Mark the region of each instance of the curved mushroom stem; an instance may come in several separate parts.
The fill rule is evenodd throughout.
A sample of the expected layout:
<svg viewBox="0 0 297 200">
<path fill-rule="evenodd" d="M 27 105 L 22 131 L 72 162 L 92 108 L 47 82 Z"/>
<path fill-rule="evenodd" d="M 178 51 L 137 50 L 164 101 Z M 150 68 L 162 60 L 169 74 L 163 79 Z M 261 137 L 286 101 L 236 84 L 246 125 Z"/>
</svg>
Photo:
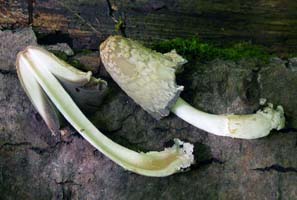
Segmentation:
<svg viewBox="0 0 297 200">
<path fill-rule="evenodd" d="M 196 127 L 203 130 L 216 135 L 222 136 L 226 136 L 234 138 L 249 139 L 254 139 L 263 137 L 268 135 L 272 129 L 279 130 L 283 128 L 285 124 L 284 111 L 282 106 L 278 106 L 274 110 L 272 104 L 270 104 L 262 110 L 257 111 L 255 114 L 241 115 L 215 115 L 200 111 L 190 105 L 181 98 L 179 98 L 176 103 L 170 110 L 182 119 Z"/>
<path fill-rule="evenodd" d="M 101 133 L 85 116 L 74 102 L 70 96 L 65 90 L 51 71 L 44 62 L 44 60 L 40 59 L 35 53 L 40 51 L 37 49 L 30 51 L 31 47 L 27 49 L 19 54 L 17 60 L 17 68 L 19 77 L 26 77 L 20 79 L 26 82 L 26 91 L 33 100 L 35 97 L 34 91 L 29 90 L 31 84 L 36 88 L 42 89 L 45 93 L 44 98 L 47 95 L 50 100 L 76 130 L 88 141 L 96 148 L 112 160 L 124 168 L 131 171 L 142 175 L 159 177 L 170 175 L 190 166 L 193 162 L 193 145 L 175 139 L 175 145 L 160 152 L 154 151 L 143 153 L 139 153 L 126 148 L 114 142 Z M 31 77 L 31 82 L 28 81 L 28 73 Z M 38 94 L 38 98 L 41 99 L 41 95 Z M 59 76 L 63 76 L 63 74 L 58 74 Z"/>
</svg>

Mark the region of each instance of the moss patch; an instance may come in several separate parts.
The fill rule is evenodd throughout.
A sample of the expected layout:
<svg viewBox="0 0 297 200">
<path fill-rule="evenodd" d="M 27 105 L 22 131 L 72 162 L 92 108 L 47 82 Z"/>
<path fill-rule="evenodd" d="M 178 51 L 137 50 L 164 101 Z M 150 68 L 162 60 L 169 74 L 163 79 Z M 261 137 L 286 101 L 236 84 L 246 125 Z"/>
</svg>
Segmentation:
<svg viewBox="0 0 297 200">
<path fill-rule="evenodd" d="M 264 61 L 268 61 L 268 59 L 272 56 L 264 47 L 251 44 L 252 43 L 244 42 L 234 44 L 227 47 L 221 47 L 211 44 L 204 42 L 197 38 L 187 39 L 177 38 L 175 39 L 162 41 L 151 45 L 152 48 L 160 52 L 164 53 L 174 49 L 180 54 L 189 60 L 192 59 L 198 59 L 202 61 L 209 61 L 218 58 L 226 60 L 238 60 L 246 58 L 255 58 L 260 59 Z"/>
<path fill-rule="evenodd" d="M 73 56 L 69 56 L 65 53 L 60 51 L 50 50 L 51 54 L 52 53 L 60 59 L 63 60 L 69 64 L 76 68 L 84 71 L 88 71 L 85 66 L 81 63 L 80 62 L 79 60 L 73 58 Z M 90 50 L 84 50 L 80 51 L 76 51 L 84 55 L 85 53 L 85 55 L 91 53 L 89 52 L 93 52 Z"/>
<path fill-rule="evenodd" d="M 75 56 L 77 54 L 86 55 L 92 53 L 93 51 L 89 49 L 84 49 L 80 50 L 75 50 Z"/>
<path fill-rule="evenodd" d="M 66 61 L 67 62 L 68 61 L 68 57 L 66 53 L 59 51 L 54 50 L 50 50 L 51 54 L 52 53 L 60 59 Z"/>
</svg>

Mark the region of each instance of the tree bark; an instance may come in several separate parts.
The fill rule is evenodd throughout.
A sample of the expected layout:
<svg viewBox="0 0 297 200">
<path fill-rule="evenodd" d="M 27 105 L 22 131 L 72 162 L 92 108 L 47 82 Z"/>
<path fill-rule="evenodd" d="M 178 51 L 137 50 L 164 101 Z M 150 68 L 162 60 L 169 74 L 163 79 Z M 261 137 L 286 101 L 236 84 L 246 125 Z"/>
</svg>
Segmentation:
<svg viewBox="0 0 297 200">
<path fill-rule="evenodd" d="M 249 41 L 269 47 L 271 51 L 278 52 L 296 52 L 297 40 L 297 2 L 293 0 L 277 1 L 279 0 L 251 1 L 229 1 L 225 0 L 221 1 L 212 1 L 194 0 L 186 1 L 182 0 L 176 1 L 169 0 L 157 1 L 141 0 L 143 1 L 113 0 L 84 0 L 78 1 L 46 0 L 10 1 L 1 0 L 0 17 L 0 24 L 1 28 L 12 27 L 27 26 L 30 22 L 36 30 L 44 37 L 40 42 L 50 43 L 52 38 L 47 34 L 54 34 L 57 40 L 62 40 L 72 44 L 75 49 L 97 49 L 99 42 L 105 39 L 108 35 L 117 33 L 114 25 L 120 21 L 124 23 L 125 27 L 122 31 L 129 37 L 146 41 L 154 41 L 180 37 L 187 38 L 197 36 L 203 39 L 224 44 L 226 43 L 240 41 Z"/>
</svg>

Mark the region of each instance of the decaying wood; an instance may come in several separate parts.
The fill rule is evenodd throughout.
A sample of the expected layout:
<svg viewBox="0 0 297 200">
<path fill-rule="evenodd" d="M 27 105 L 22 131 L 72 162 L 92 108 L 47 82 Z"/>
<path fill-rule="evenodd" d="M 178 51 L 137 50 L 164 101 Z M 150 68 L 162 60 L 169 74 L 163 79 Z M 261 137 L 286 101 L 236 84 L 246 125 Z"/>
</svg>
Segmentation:
<svg viewBox="0 0 297 200">
<path fill-rule="evenodd" d="M 124 22 L 125 26 L 124 32 L 130 37 L 147 41 L 168 39 L 178 37 L 189 37 L 198 36 L 204 39 L 224 43 L 232 41 L 240 41 L 244 40 L 265 45 L 276 51 L 295 51 L 297 44 L 297 2 L 293 0 L 289 0 L 281 1 L 277 0 L 251 1 L 229 1 L 225 0 L 221 1 L 184 0 L 176 1 L 162 0 L 164 1 L 153 1 L 145 0 L 139 1 L 117 0 L 86 0 L 74 1 L 50 0 L 6 1 L 1 0 L 0 17 L 0 24 L 2 28 L 9 27 L 17 27 L 26 25 L 32 21 L 34 27 L 39 33 L 50 34 L 55 34 L 65 40 L 68 36 L 68 42 L 71 42 L 74 48 L 83 49 L 81 48 L 97 49 L 98 43 L 104 39 L 108 35 L 116 33 L 115 28 L 115 22 Z M 30 15 L 30 7 L 27 2 L 32 2 L 33 11 Z"/>
</svg>

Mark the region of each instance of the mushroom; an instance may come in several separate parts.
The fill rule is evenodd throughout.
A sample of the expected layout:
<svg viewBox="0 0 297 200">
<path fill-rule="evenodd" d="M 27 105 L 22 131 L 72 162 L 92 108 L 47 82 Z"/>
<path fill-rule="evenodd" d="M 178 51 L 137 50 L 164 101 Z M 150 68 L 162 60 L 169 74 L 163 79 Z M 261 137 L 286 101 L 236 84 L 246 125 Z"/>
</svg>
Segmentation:
<svg viewBox="0 0 297 200">
<path fill-rule="evenodd" d="M 107 92 L 107 82 L 99 78 L 94 78 L 91 72 L 83 72 L 73 67 L 62 60 L 59 59 L 51 53 L 42 48 L 35 46 L 29 46 L 26 50 L 18 54 L 24 57 L 26 51 L 26 55 L 30 56 L 29 62 L 37 61 L 51 71 L 78 105 L 82 110 L 88 113 L 94 112 L 94 111 L 101 103 Z M 61 116 L 52 103 L 34 80 L 31 74 L 23 71 L 27 68 L 20 68 L 18 63 L 20 59 L 18 57 L 17 62 L 17 70 L 19 79 L 26 93 L 29 97 L 34 106 L 38 111 L 53 134 L 55 134 L 59 132 Z"/>
<path fill-rule="evenodd" d="M 200 111 L 191 106 L 182 99 L 179 96 L 184 86 L 178 86 L 175 81 L 175 71 L 187 61 L 174 51 L 164 54 L 159 53 L 143 46 L 139 42 L 119 36 L 110 36 L 100 46 L 100 53 L 102 61 L 107 71 L 119 86 L 138 104 L 155 118 L 159 119 L 168 115 L 170 110 L 185 121 L 203 130 L 216 135 L 235 138 L 252 139 L 263 137 L 268 135 L 273 128 L 279 130 L 283 128 L 285 123 L 284 112 L 282 106 L 277 106 L 275 110 L 272 104 L 270 104 L 262 110 L 257 111 L 255 114 L 241 115 L 215 115 Z"/>
<path fill-rule="evenodd" d="M 18 54 L 16 63 L 18 76 L 25 91 L 34 105 L 45 120 L 49 126 L 52 121 L 46 121 L 53 118 L 47 116 L 49 112 L 59 111 L 78 132 L 97 149 L 116 163 L 126 169 L 142 175 L 159 177 L 166 176 L 179 172 L 188 167 L 194 162 L 193 151 L 193 145 L 189 143 L 185 143 L 177 139 L 174 140 L 175 144 L 171 147 L 159 152 L 155 151 L 151 151 L 146 153 L 141 152 L 139 153 L 126 148 L 114 142 L 101 133 L 88 119 L 82 112 L 64 88 L 61 83 L 71 84 L 80 86 L 92 82 L 100 81 L 91 76 L 91 72 L 86 73 L 78 70 L 57 58 L 52 54 L 38 47 L 29 46 L 23 51 Z M 75 97 L 79 93 L 73 93 Z"/>
</svg>

